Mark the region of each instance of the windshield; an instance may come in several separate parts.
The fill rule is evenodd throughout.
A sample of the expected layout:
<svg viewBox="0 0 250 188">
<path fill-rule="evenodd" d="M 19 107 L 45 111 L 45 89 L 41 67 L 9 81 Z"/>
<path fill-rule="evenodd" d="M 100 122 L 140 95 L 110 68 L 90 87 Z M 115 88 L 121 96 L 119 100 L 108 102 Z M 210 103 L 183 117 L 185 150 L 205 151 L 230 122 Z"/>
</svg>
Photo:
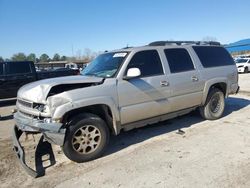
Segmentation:
<svg viewBox="0 0 250 188">
<path fill-rule="evenodd" d="M 247 59 L 238 59 L 237 58 L 236 63 L 245 63 L 249 60 Z"/>
<path fill-rule="evenodd" d="M 128 53 L 129 52 L 115 52 L 111 53 L 107 53 L 100 55 L 91 62 L 81 73 L 82 75 L 91 76 L 103 77 L 105 78 L 114 77 L 121 65 L 125 59 Z"/>
</svg>

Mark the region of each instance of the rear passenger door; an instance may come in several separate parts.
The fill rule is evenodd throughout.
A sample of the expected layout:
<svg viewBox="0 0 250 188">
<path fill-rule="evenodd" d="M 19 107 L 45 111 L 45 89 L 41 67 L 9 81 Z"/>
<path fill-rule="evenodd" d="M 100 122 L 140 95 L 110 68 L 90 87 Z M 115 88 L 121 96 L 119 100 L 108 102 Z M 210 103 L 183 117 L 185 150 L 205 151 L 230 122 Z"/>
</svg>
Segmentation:
<svg viewBox="0 0 250 188">
<path fill-rule="evenodd" d="M 203 88 L 203 83 L 199 73 L 195 66 L 189 53 L 185 48 L 173 48 L 169 49 L 165 49 L 164 52 L 167 59 L 168 64 L 170 72 L 168 76 L 170 86 L 171 90 L 171 98 L 170 96 L 171 110 L 176 111 L 198 105 L 201 103 Z"/>
<path fill-rule="evenodd" d="M 157 50 L 143 50 L 145 51 L 140 51 L 134 54 L 129 63 L 126 69 L 125 74 L 126 75 L 128 68 L 139 68 L 141 72 L 141 76 L 139 78 L 135 78 L 128 80 L 119 80 L 117 88 L 118 88 L 118 96 L 119 104 L 121 119 L 121 123 L 125 124 L 138 121 L 157 116 L 170 112 L 170 105 L 168 99 L 169 94 L 170 96 L 170 90 L 167 84 L 167 78 L 164 72 L 161 60 Z"/>
<path fill-rule="evenodd" d="M 8 62 L 10 63 L 6 63 L 7 68 L 6 71 L 6 90 L 8 94 L 8 98 L 16 97 L 18 89 L 22 86 L 33 81 L 35 81 L 35 76 L 33 72 L 32 74 L 32 69 L 30 63 L 28 62 Z"/>
</svg>

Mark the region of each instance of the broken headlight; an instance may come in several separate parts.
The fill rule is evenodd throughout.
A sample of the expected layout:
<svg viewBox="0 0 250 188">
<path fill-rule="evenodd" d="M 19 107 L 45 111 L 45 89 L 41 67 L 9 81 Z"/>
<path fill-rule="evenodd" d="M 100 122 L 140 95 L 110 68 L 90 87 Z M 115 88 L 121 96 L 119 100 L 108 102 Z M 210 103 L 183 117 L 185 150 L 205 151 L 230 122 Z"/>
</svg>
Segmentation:
<svg viewBox="0 0 250 188">
<path fill-rule="evenodd" d="M 44 121 L 46 123 L 52 123 L 52 119 L 50 118 L 45 118 Z"/>
<path fill-rule="evenodd" d="M 49 110 L 48 106 L 44 104 L 39 104 L 37 103 L 33 105 L 33 108 L 36 109 L 41 112 L 46 112 L 44 113 L 49 112 Z"/>
</svg>

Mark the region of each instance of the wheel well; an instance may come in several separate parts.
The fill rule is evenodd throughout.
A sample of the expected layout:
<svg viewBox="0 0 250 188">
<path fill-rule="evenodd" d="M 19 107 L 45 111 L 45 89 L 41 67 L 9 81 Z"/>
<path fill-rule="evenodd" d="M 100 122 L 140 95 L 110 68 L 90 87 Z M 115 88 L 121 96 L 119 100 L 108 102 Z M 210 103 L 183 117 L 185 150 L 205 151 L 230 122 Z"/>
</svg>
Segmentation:
<svg viewBox="0 0 250 188">
<path fill-rule="evenodd" d="M 224 95 L 225 96 L 226 96 L 227 90 L 227 84 L 223 82 L 219 83 L 217 83 L 212 85 L 210 88 L 211 91 L 211 88 L 216 88 L 222 91 Z"/>
<path fill-rule="evenodd" d="M 97 105 L 93 105 L 76 109 L 73 110 L 66 113 L 63 117 L 62 121 L 65 127 L 67 127 L 72 118 L 80 114 L 85 113 L 91 113 L 97 115 L 104 120 L 107 124 L 110 131 L 114 132 L 113 123 L 113 118 L 112 113 L 110 107 L 104 104 L 99 104 Z"/>
</svg>

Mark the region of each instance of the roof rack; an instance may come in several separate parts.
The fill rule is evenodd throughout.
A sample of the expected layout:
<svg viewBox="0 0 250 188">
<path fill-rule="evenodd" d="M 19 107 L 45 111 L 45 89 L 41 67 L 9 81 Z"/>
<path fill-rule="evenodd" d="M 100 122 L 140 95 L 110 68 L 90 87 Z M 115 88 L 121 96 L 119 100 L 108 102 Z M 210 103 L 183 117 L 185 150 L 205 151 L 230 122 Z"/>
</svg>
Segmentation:
<svg viewBox="0 0 250 188">
<path fill-rule="evenodd" d="M 214 45 L 218 46 L 222 45 L 218 42 L 214 41 L 154 41 L 156 42 L 152 42 L 147 45 L 152 46 L 162 46 L 175 44 L 176 45 L 184 45 L 188 44 L 201 45 Z"/>
</svg>

